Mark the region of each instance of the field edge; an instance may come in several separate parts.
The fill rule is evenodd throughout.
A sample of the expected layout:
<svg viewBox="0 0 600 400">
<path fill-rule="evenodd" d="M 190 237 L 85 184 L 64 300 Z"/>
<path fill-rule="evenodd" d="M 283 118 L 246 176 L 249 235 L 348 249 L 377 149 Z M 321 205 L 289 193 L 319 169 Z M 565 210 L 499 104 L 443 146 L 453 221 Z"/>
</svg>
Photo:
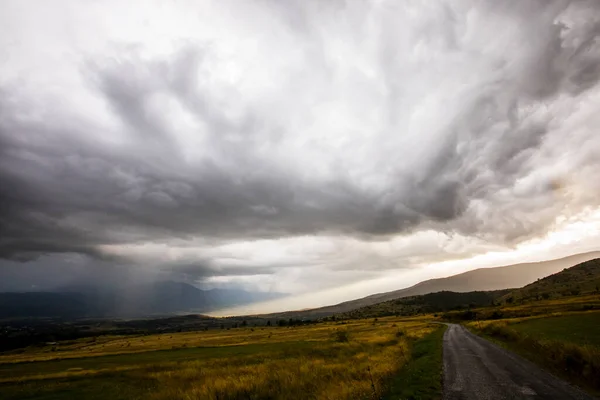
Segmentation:
<svg viewBox="0 0 600 400">
<path fill-rule="evenodd" d="M 443 336 L 448 326 L 440 324 L 438 328 L 424 337 L 412 342 L 410 352 L 411 356 L 408 362 L 391 381 L 389 390 L 383 398 L 385 400 L 405 399 L 422 400 L 428 400 L 441 399 L 442 395 L 443 363 Z"/>
<path fill-rule="evenodd" d="M 557 341 L 548 341 L 529 335 L 522 334 L 504 324 L 498 332 L 488 327 L 479 327 L 473 324 L 463 324 L 470 332 L 487 340 L 528 360 L 547 372 L 592 395 L 598 397 L 600 396 L 600 391 L 599 387 L 595 387 L 580 376 L 571 372 L 562 364 L 564 360 L 553 358 L 543 349 L 544 345 L 562 345 Z"/>
</svg>

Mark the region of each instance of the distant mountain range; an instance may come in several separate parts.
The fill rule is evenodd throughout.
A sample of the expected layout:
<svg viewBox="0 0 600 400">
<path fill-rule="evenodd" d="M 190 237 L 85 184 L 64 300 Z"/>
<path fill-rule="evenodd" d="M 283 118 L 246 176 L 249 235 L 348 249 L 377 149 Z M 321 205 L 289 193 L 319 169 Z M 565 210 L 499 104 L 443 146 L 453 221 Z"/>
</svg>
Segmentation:
<svg viewBox="0 0 600 400">
<path fill-rule="evenodd" d="M 498 290 L 512 288 L 519 288 L 536 280 L 583 262 L 600 257 L 600 251 L 573 255 L 559 259 L 530 263 L 523 263 L 506 266 L 487 268 L 481 268 L 444 278 L 427 280 L 405 289 L 372 295 L 355 301 L 364 300 L 375 303 L 398 298 L 442 291 L 465 292 Z"/>
<path fill-rule="evenodd" d="M 0 293 L 0 318 L 43 317 L 79 318 L 86 317 L 134 317 L 156 315 L 167 315 L 182 312 L 190 312 L 201 313 L 238 305 L 275 299 L 285 295 L 278 293 L 249 292 L 244 290 L 226 289 L 202 290 L 184 282 L 160 281 L 146 284 L 130 285 L 119 288 L 111 288 L 79 285 L 61 288 L 58 292 L 34 292 Z"/>
<path fill-rule="evenodd" d="M 276 317 L 319 317 L 348 312 L 363 307 L 401 298 L 422 295 L 444 291 L 459 292 L 491 291 L 522 287 L 539 279 L 586 261 L 600 257 L 600 252 L 589 252 L 553 260 L 531 263 L 525 263 L 499 267 L 487 268 L 481 268 L 444 278 L 426 280 L 415 285 L 404 289 L 371 295 L 366 297 L 341 303 L 335 305 L 300 311 L 293 311 L 269 314 Z"/>
<path fill-rule="evenodd" d="M 499 307 L 503 305 L 519 304 L 556 299 L 565 299 L 560 306 L 553 304 L 553 310 L 558 311 L 562 309 L 567 310 L 590 310 L 598 307 L 589 296 L 591 294 L 600 294 L 600 257 L 567 268 L 520 288 L 489 291 L 459 292 L 444 291 L 390 300 L 358 308 L 344 313 L 336 314 L 336 317 L 343 319 L 364 318 L 374 318 L 383 316 L 398 315 L 402 316 L 453 311 L 460 311 L 462 314 L 455 314 L 450 318 L 473 319 L 477 313 L 484 318 L 500 318 L 508 312 L 497 308 L 473 313 L 469 312 L 475 308 L 493 306 Z M 511 311 L 513 316 L 519 316 L 518 308 Z M 532 309 L 525 311 L 527 316 L 532 314 Z M 539 306 L 540 310 L 544 310 L 546 306 Z M 581 296 L 587 296 L 584 301 Z"/>
<path fill-rule="evenodd" d="M 152 283 L 125 286 L 119 289 L 89 286 L 76 286 L 66 287 L 56 292 L 0 293 L 0 318 L 47 317 L 79 318 L 84 317 L 132 317 L 166 315 L 178 313 L 203 313 L 233 306 L 276 299 L 286 295 L 279 293 L 263 293 L 229 289 L 201 290 L 184 282 L 161 281 Z M 590 252 L 554 260 L 532 263 L 526 263 L 493 268 L 481 268 L 445 278 L 427 280 L 408 288 L 373 295 L 335 305 L 299 311 L 282 312 L 264 315 L 269 318 L 315 318 L 339 314 L 393 300 L 441 292 L 456 292 L 460 293 L 502 290 L 524 287 L 522 297 L 537 296 L 540 290 L 525 285 L 575 265 L 600 257 L 600 252 Z M 578 283 L 570 284 L 562 290 L 578 291 L 580 287 L 596 287 L 600 282 L 583 284 L 587 273 L 576 269 L 572 278 L 579 279 Z M 474 303 L 490 301 L 487 295 L 475 294 L 455 298 L 460 302 L 470 302 L 475 299 Z M 431 297 L 432 301 L 439 302 L 446 295 Z M 493 297 L 508 294 L 495 292 Z M 541 282 L 551 282 L 550 277 Z M 401 306 L 411 305 L 409 301 Z M 553 286 L 552 291 L 559 290 Z"/>
</svg>

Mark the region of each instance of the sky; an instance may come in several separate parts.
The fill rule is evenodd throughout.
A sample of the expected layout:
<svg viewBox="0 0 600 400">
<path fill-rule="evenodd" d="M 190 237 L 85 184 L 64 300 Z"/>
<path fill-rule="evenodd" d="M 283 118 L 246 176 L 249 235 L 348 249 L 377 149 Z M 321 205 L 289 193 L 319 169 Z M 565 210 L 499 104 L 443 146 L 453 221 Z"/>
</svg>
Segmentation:
<svg viewBox="0 0 600 400">
<path fill-rule="evenodd" d="M 549 259 L 600 247 L 600 85 L 600 2 L 592 0 L 303 1 L 217 1 L 3 0 L 0 11 L 0 290 L 48 290 L 71 284 L 121 284 L 144 279 L 184 280 L 203 288 L 228 287 L 288 293 L 297 300 L 277 307 L 311 307 L 347 300 L 470 269 Z"/>
</svg>

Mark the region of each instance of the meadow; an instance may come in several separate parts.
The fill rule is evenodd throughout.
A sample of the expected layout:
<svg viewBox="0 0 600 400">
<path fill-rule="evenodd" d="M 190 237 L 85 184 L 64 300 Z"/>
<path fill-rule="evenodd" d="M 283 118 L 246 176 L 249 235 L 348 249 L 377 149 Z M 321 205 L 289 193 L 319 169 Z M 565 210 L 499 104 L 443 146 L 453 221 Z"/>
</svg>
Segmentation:
<svg viewBox="0 0 600 400">
<path fill-rule="evenodd" d="M 107 336 L 55 343 L 0 355 L 0 399 L 64 399 L 69 398 L 110 399 L 297 399 L 379 399 L 391 392 L 410 388 L 410 374 L 398 381 L 403 371 L 425 369 L 431 382 L 417 385 L 427 387 L 432 398 L 438 397 L 441 368 L 441 326 L 429 323 L 430 317 L 388 318 L 323 323 L 293 327 L 248 327 L 224 330 L 131 336 Z M 432 349 L 438 352 L 433 357 L 429 357 Z M 422 373 L 412 374 L 422 379 Z"/>
<path fill-rule="evenodd" d="M 534 335 L 546 340 L 556 340 L 583 346 L 590 346 L 600 348 L 600 312 L 587 312 L 568 315 L 558 315 L 553 317 L 543 318 L 531 318 L 518 321 L 511 325 L 514 330 L 522 334 L 529 335 Z"/>
</svg>

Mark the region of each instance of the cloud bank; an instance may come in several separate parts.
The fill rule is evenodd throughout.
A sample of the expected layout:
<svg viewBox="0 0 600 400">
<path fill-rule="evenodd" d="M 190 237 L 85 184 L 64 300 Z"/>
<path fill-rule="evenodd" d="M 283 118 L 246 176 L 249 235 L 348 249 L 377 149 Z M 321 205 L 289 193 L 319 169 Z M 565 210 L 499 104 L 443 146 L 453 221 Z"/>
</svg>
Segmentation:
<svg viewBox="0 0 600 400">
<path fill-rule="evenodd" d="M 26 269 L 78 255 L 112 265 L 145 267 L 202 282 L 238 282 L 299 292 L 375 279 L 391 271 L 508 248 L 539 238 L 598 208 L 600 187 L 599 95 L 600 61 L 600 5 L 595 1 L 469 1 L 395 2 L 391 1 L 257 2 L 96 2 L 84 5 L 78 1 L 32 2 L 6 1 L 1 5 L 0 128 L 0 253 L 2 270 Z"/>
</svg>

